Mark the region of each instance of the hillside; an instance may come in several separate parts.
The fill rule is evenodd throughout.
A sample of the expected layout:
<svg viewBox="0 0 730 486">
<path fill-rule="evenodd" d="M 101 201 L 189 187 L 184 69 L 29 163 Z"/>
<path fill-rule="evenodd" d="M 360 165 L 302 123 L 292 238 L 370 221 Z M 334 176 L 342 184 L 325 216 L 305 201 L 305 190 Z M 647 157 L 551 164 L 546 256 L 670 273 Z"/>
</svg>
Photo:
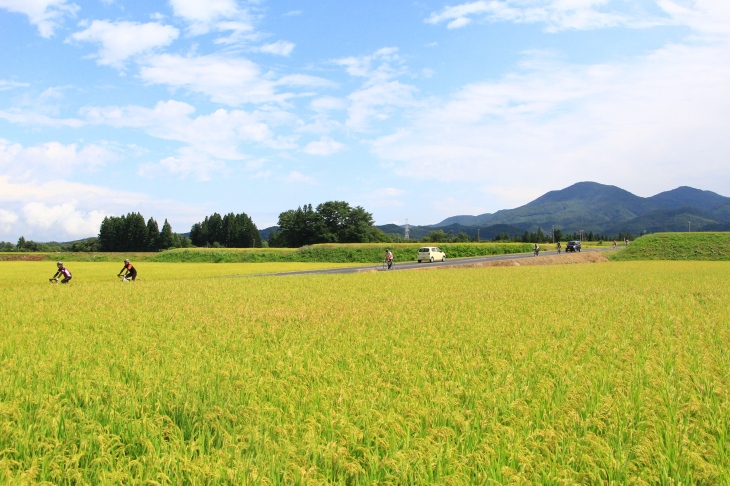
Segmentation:
<svg viewBox="0 0 730 486">
<path fill-rule="evenodd" d="M 561 190 L 551 191 L 521 207 L 477 216 L 458 216 L 449 218 L 433 226 L 438 227 L 455 222 L 468 225 L 472 221 L 478 221 L 480 225 L 508 224 L 534 231 L 539 227 L 548 228 L 554 226 L 564 232 L 591 231 L 606 234 L 617 234 L 616 229 L 624 226 L 633 228 L 632 233 L 639 234 L 643 231 L 682 231 L 679 223 L 683 217 L 697 218 L 697 228 L 730 222 L 730 198 L 708 191 L 703 191 L 685 186 L 647 198 L 640 197 L 618 187 L 591 182 L 580 182 Z M 669 212 L 682 209 L 674 216 Z"/>
<path fill-rule="evenodd" d="M 687 260 L 710 261 L 730 261 L 730 233 L 711 233 L 659 233 L 644 236 L 635 240 L 626 248 L 611 255 L 611 260 L 619 261 L 642 260 Z"/>
<path fill-rule="evenodd" d="M 706 231 L 717 226 L 718 222 L 707 213 L 698 209 L 686 207 L 675 209 L 652 211 L 646 214 L 621 223 L 610 228 L 607 232 L 609 234 L 617 234 L 622 232 L 626 232 L 637 235 L 645 233 L 670 232 Z"/>
</svg>

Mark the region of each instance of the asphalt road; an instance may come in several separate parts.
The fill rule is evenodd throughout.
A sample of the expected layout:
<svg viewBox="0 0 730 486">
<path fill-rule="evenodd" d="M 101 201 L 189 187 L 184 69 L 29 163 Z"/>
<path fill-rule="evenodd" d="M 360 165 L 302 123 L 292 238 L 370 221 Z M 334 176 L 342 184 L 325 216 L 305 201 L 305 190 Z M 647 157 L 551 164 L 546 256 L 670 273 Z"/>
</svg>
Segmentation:
<svg viewBox="0 0 730 486">
<path fill-rule="evenodd" d="M 411 270 L 416 268 L 431 267 L 446 267 L 466 264 L 505 260 L 511 260 L 529 258 L 535 258 L 532 253 L 513 254 L 448 259 L 444 262 L 423 263 L 409 262 L 395 263 L 390 271 L 398 271 Z M 321 275 L 326 274 L 343 274 L 356 273 L 366 271 L 388 271 L 383 268 L 383 263 L 378 264 L 371 264 L 355 267 L 302 271 L 267 274 L 267 276 L 288 276 L 317 274 Z M 592 252 L 613 251 L 611 246 L 604 248 L 589 248 L 581 250 L 584 252 Z M 554 255 L 558 255 L 557 251 L 540 251 L 540 256 Z M 564 252 L 559 255 L 566 255 Z"/>
</svg>

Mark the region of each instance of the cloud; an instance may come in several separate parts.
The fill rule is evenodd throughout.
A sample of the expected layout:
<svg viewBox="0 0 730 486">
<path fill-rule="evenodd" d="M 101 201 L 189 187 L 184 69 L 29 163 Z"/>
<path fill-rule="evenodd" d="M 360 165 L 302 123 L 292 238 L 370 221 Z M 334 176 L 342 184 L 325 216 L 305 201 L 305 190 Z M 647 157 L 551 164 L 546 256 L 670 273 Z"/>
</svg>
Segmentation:
<svg viewBox="0 0 730 486">
<path fill-rule="evenodd" d="M 475 83 L 465 86 L 441 103 L 411 114 L 409 118 L 417 122 L 390 136 L 378 139 L 372 144 L 373 152 L 384 159 L 397 162 L 396 173 L 405 177 L 475 182 L 487 186 L 515 186 L 537 193 L 583 180 L 598 180 L 650 195 L 670 187 L 691 184 L 693 180 L 714 180 L 720 188 L 730 182 L 726 168 L 730 142 L 723 129 L 730 111 L 730 59 L 725 54 L 730 46 L 727 40 L 699 43 L 695 40 L 687 44 L 673 44 L 630 60 L 588 65 L 573 65 L 550 57 L 540 52 L 530 53 L 520 68 L 493 82 Z"/>
<path fill-rule="evenodd" d="M 322 137 L 319 141 L 311 142 L 304 147 L 304 152 L 310 155 L 316 155 L 329 156 L 344 150 L 346 146 L 343 144 L 327 137 Z"/>
<path fill-rule="evenodd" d="M 148 177 L 163 177 L 171 174 L 182 177 L 192 176 L 198 180 L 210 180 L 215 173 L 225 172 L 228 162 L 250 162 L 251 156 L 240 149 L 251 145 L 278 150 L 289 150 L 297 147 L 294 138 L 276 135 L 270 125 L 284 124 L 295 125 L 297 120 L 285 112 L 269 111 L 217 110 L 209 114 L 194 116 L 196 108 L 186 103 L 175 101 L 157 102 L 154 109 L 136 106 L 87 108 L 82 112 L 92 124 L 106 124 L 117 128 L 126 127 L 138 128 L 155 137 L 179 142 L 183 145 L 174 156 L 165 157 L 158 163 L 142 165 L 138 174 Z"/>
<path fill-rule="evenodd" d="M 286 113 L 233 110 L 219 109 L 207 115 L 193 116 L 196 108 L 186 103 L 171 100 L 157 103 L 154 108 L 134 106 L 118 107 L 89 107 L 82 111 L 89 123 L 100 124 L 107 124 L 114 127 L 130 127 L 142 129 L 150 135 L 161 139 L 179 141 L 197 152 L 220 159 L 238 160 L 247 158 L 238 151 L 238 145 L 245 143 L 254 143 L 269 147 L 281 147 L 283 139 L 276 137 L 268 124 L 295 123 Z"/>
<path fill-rule="evenodd" d="M 24 182 L 12 181 L 9 175 L 0 175 L 0 202 L 5 213 L 0 215 L 6 222 L 0 225 L 0 238 L 17 238 L 21 235 L 37 241 L 64 240 L 97 235 L 103 215 L 117 215 L 126 214 L 132 208 L 136 208 L 146 215 L 153 216 L 159 220 L 166 218 L 173 224 L 187 230 L 190 224 L 202 218 L 203 211 L 200 206 L 195 206 L 182 201 L 152 198 L 145 194 L 113 189 L 105 187 L 78 183 L 64 179 L 52 179 L 41 182 L 36 181 Z"/>
<path fill-rule="evenodd" d="M 11 229 L 18 219 L 18 215 L 13 212 L 0 208 L 0 232 L 9 233 Z"/>
<path fill-rule="evenodd" d="M 643 27 L 659 25 L 666 25 L 669 20 L 665 17 L 647 17 L 645 13 L 639 10 L 640 5 L 654 3 L 646 1 L 634 4 L 635 12 L 620 10 L 624 5 L 606 0 L 534 0 L 528 2 L 524 0 L 480 0 L 447 7 L 438 12 L 433 12 L 425 21 L 430 24 L 446 23 L 448 29 L 458 29 L 470 24 L 477 18 L 491 23 L 506 22 L 529 24 L 545 24 L 548 31 L 600 29 L 619 26 L 632 27 Z"/>
<path fill-rule="evenodd" d="M 63 22 L 65 18 L 74 16 L 79 7 L 76 5 L 65 0 L 0 0 L 0 7 L 15 13 L 19 13 L 27 16 L 31 24 L 36 26 L 40 35 L 45 38 L 49 38 L 53 36 L 55 31 Z"/>
<path fill-rule="evenodd" d="M 315 184 L 316 180 L 313 177 L 307 176 L 297 171 L 291 171 L 288 175 L 283 178 L 283 182 L 290 184 Z"/>
<path fill-rule="evenodd" d="M 174 27 L 157 23 L 117 22 L 110 22 L 102 20 L 95 20 L 85 30 L 75 33 L 69 37 L 68 41 L 96 43 L 102 45 L 95 57 L 100 65 L 106 65 L 122 69 L 126 60 L 132 57 L 147 53 L 171 44 L 179 35 L 179 31 Z"/>
<path fill-rule="evenodd" d="M 0 91 L 3 91 L 17 88 L 22 87 L 28 87 L 30 83 L 23 83 L 4 80 L 0 79 Z"/>
<path fill-rule="evenodd" d="M 351 57 L 340 59 L 334 63 L 345 67 L 347 73 L 354 77 L 365 78 L 362 87 L 348 95 L 348 118 L 345 124 L 347 128 L 356 131 L 368 131 L 374 121 L 386 121 L 397 108 L 415 107 L 416 103 L 414 96 L 418 90 L 413 86 L 402 83 L 394 78 L 408 72 L 398 54 L 398 50 L 394 48 L 383 48 L 370 55 L 358 57 Z"/>
<path fill-rule="evenodd" d="M 289 56 L 296 46 L 293 43 L 280 40 L 279 41 L 269 44 L 264 45 L 259 48 L 259 52 L 277 55 L 284 56 Z"/>
<path fill-rule="evenodd" d="M 0 139 L 0 166 L 4 173 L 18 177 L 32 178 L 47 177 L 52 174 L 63 174 L 76 169 L 93 170 L 119 159 L 118 153 L 102 145 L 91 144 L 80 147 L 76 144 L 62 144 L 58 142 L 49 142 L 29 147 L 24 147 L 19 144 Z"/>
<path fill-rule="evenodd" d="M 246 103 L 284 103 L 292 94 L 276 94 L 274 82 L 263 77 L 258 65 L 244 58 L 231 58 L 220 55 L 213 55 L 193 57 L 183 57 L 175 55 L 163 54 L 146 59 L 140 69 L 140 77 L 149 84 L 159 84 L 205 94 L 215 102 L 233 106 L 239 106 Z"/>
<path fill-rule="evenodd" d="M 194 0 L 169 0 L 176 16 L 188 22 L 190 34 L 195 36 L 205 34 L 211 31 L 233 31 L 232 37 L 225 39 L 217 40 L 224 43 L 234 42 L 243 34 L 254 30 L 248 10 L 239 8 L 236 0 L 208 0 L 204 1 Z"/>
<path fill-rule="evenodd" d="M 106 215 L 103 211 L 93 211 L 87 212 L 78 210 L 75 203 L 64 203 L 57 205 L 48 205 L 41 203 L 29 203 L 23 207 L 22 213 L 25 223 L 31 228 L 36 228 L 42 230 L 53 230 L 66 237 L 85 237 L 98 234 L 101 223 Z"/>
</svg>

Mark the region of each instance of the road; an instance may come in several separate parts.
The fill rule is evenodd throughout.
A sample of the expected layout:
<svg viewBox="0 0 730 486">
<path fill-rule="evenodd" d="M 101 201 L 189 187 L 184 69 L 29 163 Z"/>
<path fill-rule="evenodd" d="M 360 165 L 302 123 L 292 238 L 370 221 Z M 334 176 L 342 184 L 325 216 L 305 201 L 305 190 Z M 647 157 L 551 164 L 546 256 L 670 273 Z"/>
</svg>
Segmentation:
<svg viewBox="0 0 730 486">
<path fill-rule="evenodd" d="M 511 260 L 529 258 L 535 258 L 532 253 L 521 253 L 515 254 L 485 256 L 462 258 L 448 259 L 444 262 L 425 263 L 409 262 L 395 263 L 390 271 L 402 271 L 428 267 L 447 267 L 451 266 L 505 260 Z M 273 274 L 266 274 L 266 276 L 281 276 L 337 274 L 345 274 L 356 273 L 366 271 L 386 271 L 381 264 L 368 264 L 356 267 L 301 271 L 279 273 Z M 584 252 L 599 252 L 612 250 L 611 246 L 604 248 L 589 248 L 581 250 Z M 558 255 L 557 251 L 540 251 L 540 256 Z M 562 256 L 567 253 L 561 253 Z"/>
</svg>

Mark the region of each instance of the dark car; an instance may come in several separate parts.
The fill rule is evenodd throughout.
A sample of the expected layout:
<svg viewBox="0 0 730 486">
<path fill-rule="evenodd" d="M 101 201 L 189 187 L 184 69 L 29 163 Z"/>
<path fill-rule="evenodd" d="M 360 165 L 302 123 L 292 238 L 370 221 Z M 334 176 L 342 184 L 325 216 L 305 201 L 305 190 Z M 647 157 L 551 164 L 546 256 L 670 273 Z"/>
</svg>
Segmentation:
<svg viewBox="0 0 730 486">
<path fill-rule="evenodd" d="M 580 252 L 581 250 L 581 242 L 579 241 L 569 241 L 566 246 L 565 249 L 566 252 L 572 251 L 573 252 L 577 251 Z"/>
</svg>

